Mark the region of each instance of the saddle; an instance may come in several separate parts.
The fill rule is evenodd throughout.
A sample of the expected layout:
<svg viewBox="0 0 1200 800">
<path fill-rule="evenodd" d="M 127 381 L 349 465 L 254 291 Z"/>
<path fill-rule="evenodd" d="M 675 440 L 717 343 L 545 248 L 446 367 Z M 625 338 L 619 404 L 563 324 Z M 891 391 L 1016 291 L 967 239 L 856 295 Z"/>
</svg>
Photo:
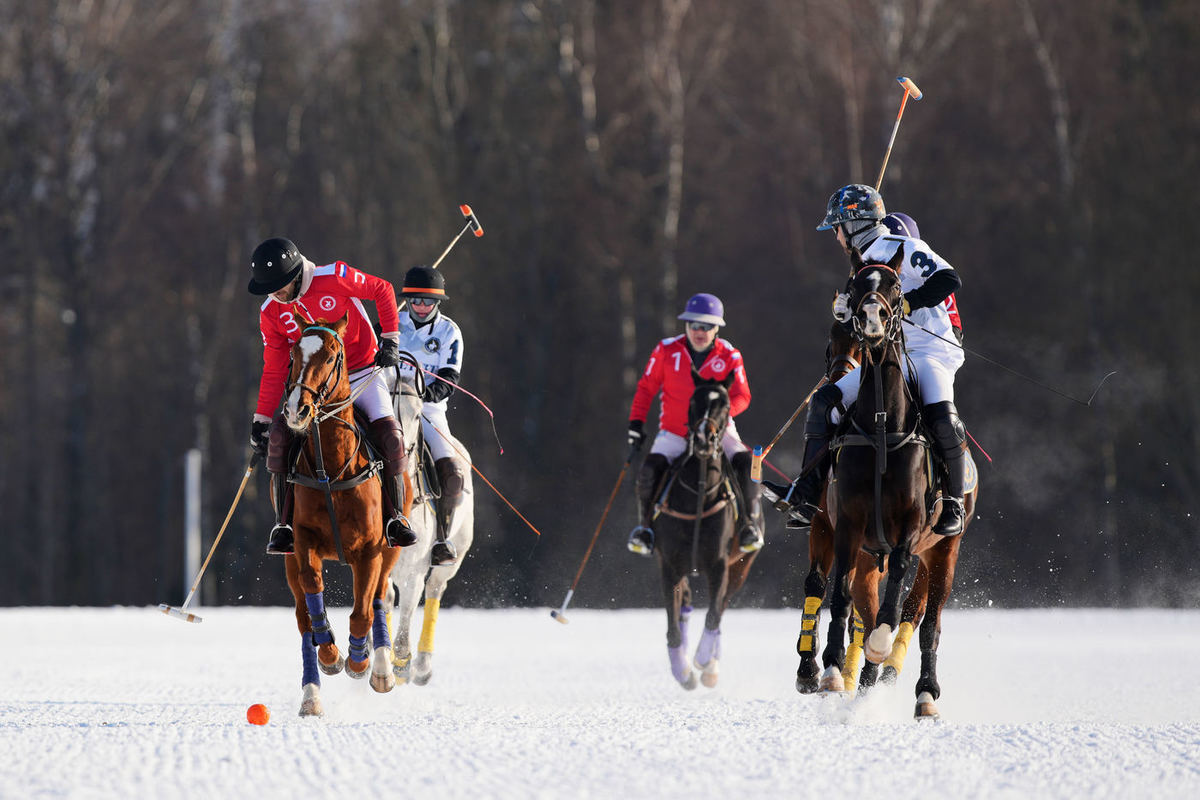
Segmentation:
<svg viewBox="0 0 1200 800">
<path fill-rule="evenodd" d="M 689 454 L 685 453 L 674 459 L 664 473 L 654 493 L 658 498 L 654 506 L 654 517 L 663 514 L 679 519 L 690 520 L 696 519 L 695 507 L 685 510 L 674 509 L 668 502 L 671 490 L 680 477 L 683 464 L 688 460 Z M 706 518 L 715 514 L 724 509 L 734 499 L 735 521 L 741 516 L 741 508 L 744 503 L 737 489 L 737 481 L 733 479 L 732 467 L 727 456 L 722 452 L 721 459 L 721 478 L 712 504 L 703 510 L 700 516 Z M 694 494 L 698 487 L 688 487 Z M 707 496 L 710 487 L 705 487 Z"/>
<path fill-rule="evenodd" d="M 948 474 L 944 461 L 936 448 L 932 446 L 933 436 L 919 410 L 916 428 L 911 435 L 889 434 L 888 445 L 889 451 L 910 443 L 918 443 L 924 448 L 925 456 L 923 462 L 926 476 L 927 488 L 925 498 L 928 515 L 935 519 L 935 506 L 940 500 Z M 830 467 L 832 471 L 844 445 L 852 442 L 863 444 L 863 437 L 873 443 L 872 433 L 859 431 L 851 418 L 855 403 L 848 406 L 831 439 L 830 450 L 832 457 Z M 978 471 L 969 447 L 964 447 L 966 478 L 964 482 L 964 495 L 973 492 L 978 484 Z M 915 396 L 919 396 L 915 381 L 910 380 L 908 386 Z"/>
</svg>

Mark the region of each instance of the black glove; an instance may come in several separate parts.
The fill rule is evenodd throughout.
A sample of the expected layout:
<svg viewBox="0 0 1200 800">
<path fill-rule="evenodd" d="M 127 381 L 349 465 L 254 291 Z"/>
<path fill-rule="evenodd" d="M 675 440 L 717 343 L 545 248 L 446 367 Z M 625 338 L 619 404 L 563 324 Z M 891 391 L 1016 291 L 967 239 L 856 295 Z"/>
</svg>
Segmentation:
<svg viewBox="0 0 1200 800">
<path fill-rule="evenodd" d="M 253 452 L 260 457 L 265 457 L 267 453 L 269 441 L 269 434 L 270 422 L 253 421 L 251 426 L 250 441 L 250 446 Z"/>
<path fill-rule="evenodd" d="M 390 339 L 383 339 L 380 347 L 373 362 L 378 366 L 383 367 L 388 367 L 395 366 L 400 360 L 398 343 Z"/>
<path fill-rule="evenodd" d="M 629 420 L 627 436 L 629 446 L 635 451 L 640 450 L 645 439 L 644 428 L 644 420 Z"/>
</svg>

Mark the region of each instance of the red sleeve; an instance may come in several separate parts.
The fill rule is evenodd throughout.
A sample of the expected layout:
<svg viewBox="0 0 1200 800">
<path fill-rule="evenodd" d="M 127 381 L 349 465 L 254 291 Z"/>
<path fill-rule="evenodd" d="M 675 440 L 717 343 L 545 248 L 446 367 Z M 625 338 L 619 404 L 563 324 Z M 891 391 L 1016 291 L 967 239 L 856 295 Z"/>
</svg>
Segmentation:
<svg viewBox="0 0 1200 800">
<path fill-rule="evenodd" d="M 735 376 L 734 381 L 730 389 L 730 417 L 736 416 L 746 409 L 750 403 L 751 395 L 746 374 L 744 362 L 739 351 L 734 349 L 731 354 L 731 361 L 736 364 L 734 368 Z"/>
<path fill-rule="evenodd" d="M 264 363 L 255 413 L 270 417 L 275 414 L 285 390 L 290 366 L 290 346 L 280 327 L 279 319 L 271 317 L 280 306 L 275 303 L 268 303 L 260 312 L 260 326 L 264 347 L 263 357 Z"/>
<path fill-rule="evenodd" d="M 660 343 L 654 350 L 638 383 L 629 418 L 631 421 L 635 420 L 646 421 L 652 401 L 662 388 L 664 373 L 663 363 L 665 357 L 664 346 Z"/>
<path fill-rule="evenodd" d="M 346 269 L 335 268 L 335 273 L 349 295 L 357 298 L 374 302 L 383 333 L 397 333 L 399 325 L 399 312 L 394 288 L 390 281 L 361 271 L 345 264 Z M 342 266 L 344 262 L 339 262 L 338 267 Z"/>
</svg>

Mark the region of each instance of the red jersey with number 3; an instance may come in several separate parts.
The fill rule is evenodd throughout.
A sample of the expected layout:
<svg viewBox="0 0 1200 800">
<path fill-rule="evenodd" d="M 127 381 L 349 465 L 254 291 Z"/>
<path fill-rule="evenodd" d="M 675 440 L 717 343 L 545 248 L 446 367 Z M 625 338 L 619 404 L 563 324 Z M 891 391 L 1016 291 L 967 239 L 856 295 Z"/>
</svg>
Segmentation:
<svg viewBox="0 0 1200 800">
<path fill-rule="evenodd" d="M 646 421 L 653 398 L 661 391 L 660 410 L 660 428 L 680 436 L 687 436 L 688 406 L 695 387 L 692 375 L 693 360 L 684 334 L 661 341 L 654 350 L 638 383 L 630 414 L 630 420 Z M 722 380 L 733 370 L 735 377 L 729 391 L 731 404 L 730 417 L 738 415 L 749 405 L 751 397 L 741 353 L 724 339 L 717 338 L 698 371 L 702 378 Z"/>
<path fill-rule="evenodd" d="M 397 333 L 399 317 L 393 285 L 387 280 L 365 273 L 339 261 L 332 264 L 315 268 L 311 282 L 304 294 L 291 303 L 280 303 L 269 297 L 260 308 L 260 327 L 264 348 L 264 364 L 256 410 L 257 415 L 273 416 L 285 391 L 290 365 L 290 349 L 298 341 L 303 322 L 333 322 L 347 315 L 348 324 L 344 337 L 347 367 L 350 372 L 370 366 L 379 347 L 372 323 L 361 300 L 374 301 L 383 333 Z"/>
</svg>

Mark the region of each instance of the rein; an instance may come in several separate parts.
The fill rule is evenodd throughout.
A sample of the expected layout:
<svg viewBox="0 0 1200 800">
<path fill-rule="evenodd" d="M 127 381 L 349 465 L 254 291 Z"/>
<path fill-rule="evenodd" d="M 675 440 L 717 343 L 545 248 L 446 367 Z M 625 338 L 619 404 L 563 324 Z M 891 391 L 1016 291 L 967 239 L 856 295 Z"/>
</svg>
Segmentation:
<svg viewBox="0 0 1200 800">
<path fill-rule="evenodd" d="M 874 431 L 868 434 L 853 416 L 849 421 L 857 433 L 837 437 L 830 445 L 835 450 L 845 446 L 868 446 L 874 448 L 876 465 L 874 472 L 874 546 L 871 550 L 881 559 L 892 551 L 883 528 L 882 501 L 882 480 L 887 468 L 887 455 L 913 443 L 928 448 L 928 442 L 919 432 L 920 425 L 919 412 L 910 431 L 887 432 L 888 416 L 884 403 L 885 399 L 882 374 L 885 366 L 894 363 L 901 372 L 901 391 L 913 402 L 903 368 L 906 359 L 900 316 L 895 314 L 892 305 L 880 291 L 870 291 L 858 303 L 853 320 L 853 331 L 862 353 L 864 373 L 867 368 L 871 368 L 875 393 Z M 878 359 L 867 339 L 860 318 L 863 308 L 870 298 L 875 298 L 888 313 Z M 889 352 L 895 352 L 895 361 L 888 361 Z"/>
</svg>

